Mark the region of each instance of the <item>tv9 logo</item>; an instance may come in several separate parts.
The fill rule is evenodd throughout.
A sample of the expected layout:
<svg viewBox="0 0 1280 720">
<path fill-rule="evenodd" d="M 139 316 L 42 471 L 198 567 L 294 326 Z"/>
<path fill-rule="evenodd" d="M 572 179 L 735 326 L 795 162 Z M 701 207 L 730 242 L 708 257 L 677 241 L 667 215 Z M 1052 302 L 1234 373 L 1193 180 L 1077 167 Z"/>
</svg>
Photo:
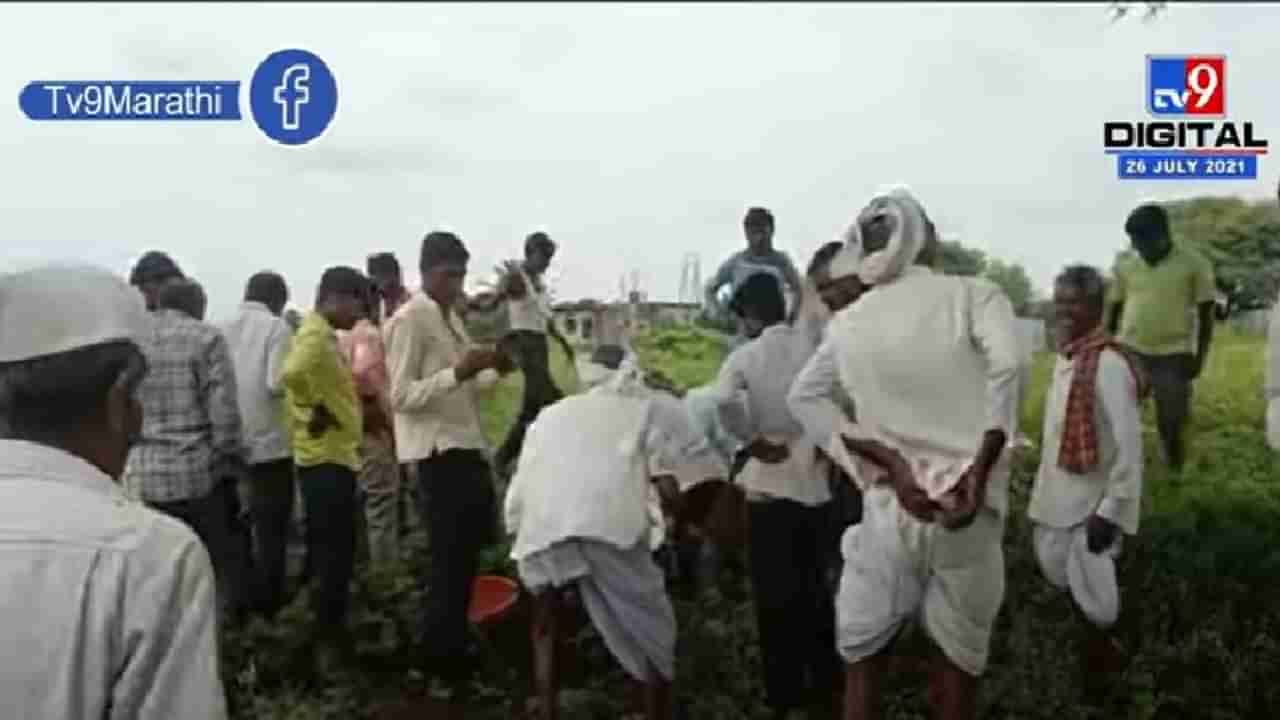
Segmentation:
<svg viewBox="0 0 1280 720">
<path fill-rule="evenodd" d="M 1156 116 L 1183 116 L 1220 117 L 1225 115 L 1226 57 L 1222 55 L 1212 56 L 1167 56 L 1147 55 L 1147 103 L 1149 112 Z"/>
</svg>

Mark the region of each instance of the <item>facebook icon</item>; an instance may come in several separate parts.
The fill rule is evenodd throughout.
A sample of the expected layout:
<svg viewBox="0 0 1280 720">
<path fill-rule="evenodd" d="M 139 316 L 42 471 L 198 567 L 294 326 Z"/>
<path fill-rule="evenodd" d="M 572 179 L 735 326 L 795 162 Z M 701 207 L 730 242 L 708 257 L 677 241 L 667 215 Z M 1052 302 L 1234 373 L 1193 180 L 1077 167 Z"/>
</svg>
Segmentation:
<svg viewBox="0 0 1280 720">
<path fill-rule="evenodd" d="M 320 136 L 326 129 L 335 115 L 337 104 L 336 82 L 331 72 L 321 59 L 307 50 L 289 49 L 272 53 L 259 65 L 252 78 L 249 89 L 251 112 L 258 127 L 271 139 L 285 145 L 302 145 Z"/>
</svg>

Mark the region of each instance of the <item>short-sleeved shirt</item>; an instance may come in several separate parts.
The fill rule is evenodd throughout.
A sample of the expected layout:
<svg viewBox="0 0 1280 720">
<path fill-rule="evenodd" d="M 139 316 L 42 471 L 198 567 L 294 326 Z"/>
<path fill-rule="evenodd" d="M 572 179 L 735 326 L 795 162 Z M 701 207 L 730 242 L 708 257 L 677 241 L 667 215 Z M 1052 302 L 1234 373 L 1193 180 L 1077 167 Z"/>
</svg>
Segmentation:
<svg viewBox="0 0 1280 720">
<path fill-rule="evenodd" d="M 752 275 L 763 272 L 774 275 L 785 292 L 789 289 L 793 295 L 801 292 L 801 280 L 798 272 L 787 253 L 774 249 L 763 255 L 755 255 L 747 250 L 740 251 L 732 256 L 723 263 L 709 284 L 709 288 L 714 294 L 728 284 L 731 293 L 735 291 Z"/>
<path fill-rule="evenodd" d="M 1116 263 L 1111 291 L 1111 301 L 1124 303 L 1118 339 L 1141 353 L 1152 355 L 1164 355 L 1194 352 L 1193 335 L 1197 305 L 1215 300 L 1215 286 L 1212 264 L 1196 251 L 1175 242 L 1168 255 L 1153 268 L 1133 252 L 1123 255 Z"/>
</svg>

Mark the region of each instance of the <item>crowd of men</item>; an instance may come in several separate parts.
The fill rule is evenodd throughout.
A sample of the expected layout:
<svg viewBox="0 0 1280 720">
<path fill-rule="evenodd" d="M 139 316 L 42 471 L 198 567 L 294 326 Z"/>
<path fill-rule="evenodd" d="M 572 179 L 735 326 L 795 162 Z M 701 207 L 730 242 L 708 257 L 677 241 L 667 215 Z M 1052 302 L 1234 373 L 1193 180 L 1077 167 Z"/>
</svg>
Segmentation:
<svg viewBox="0 0 1280 720">
<path fill-rule="evenodd" d="M 346 618 L 359 547 L 376 566 L 397 557 L 410 503 L 431 537 L 417 654 L 419 665 L 464 701 L 473 678 L 467 611 L 480 552 L 510 532 L 521 585 L 530 594 L 536 691 L 529 713 L 555 720 L 565 612 L 581 606 L 616 660 L 643 689 L 645 718 L 673 717 L 677 622 L 654 550 L 687 523 L 715 550 L 713 520 L 740 499 L 767 703 L 775 717 L 874 718 L 890 648 L 907 622 L 917 621 L 938 650 L 929 695 L 939 718 L 972 718 L 1006 581 L 1002 540 L 1009 507 L 1008 484 L 1027 362 L 1008 297 L 988 280 L 936 273 L 939 235 L 917 197 L 899 187 L 875 194 L 838 241 L 819 248 L 802 279 L 789 258 L 772 247 L 775 220 L 767 209 L 751 208 L 742 225 L 749 246 L 722 266 L 706 289 L 709 307 L 727 307 L 739 324 L 733 348 L 714 381 L 683 396 L 656 382 L 629 348 L 606 344 L 576 363 L 583 390 L 566 397 L 551 378 L 547 340 L 556 334 L 544 276 L 557 247 L 545 233 L 528 236 L 524 261 L 508 264 L 494 291 L 468 298 L 463 291 L 470 254 L 457 234 L 431 231 L 420 243 L 420 290 L 410 292 L 392 255 L 370 255 L 365 272 L 341 265 L 323 272 L 311 312 L 289 322 L 287 282 L 274 271 L 253 275 L 237 313 L 221 327 L 205 323 L 206 294 L 166 253 L 147 253 L 125 282 L 103 269 L 55 265 L 0 277 L 0 599 L 11 657 L 24 659 L 0 676 L 0 692 L 14 717 L 223 718 L 227 710 L 217 660 L 218 628 L 256 613 L 271 618 L 286 602 L 286 548 L 301 495 L 318 669 L 324 674 L 353 659 Z M 1057 357 L 1047 397 L 1040 463 L 1028 511 L 1034 526 L 1033 552 L 1047 581 L 1069 594 L 1084 620 L 1080 673 L 1090 693 L 1107 684 L 1126 657 L 1109 630 L 1121 614 L 1115 559 L 1139 526 L 1143 472 L 1139 404 L 1152 392 L 1168 466 L 1180 471 L 1191 383 L 1204 367 L 1212 337 L 1213 270 L 1200 255 L 1173 240 L 1163 208 L 1144 204 L 1124 224 L 1135 251 L 1117 264 L 1110 290 L 1095 267 L 1067 266 L 1053 284 Z M 525 377 L 520 415 L 495 457 L 482 434 L 477 392 L 518 368 Z M 507 306 L 512 331 L 495 346 L 472 342 L 464 316 Z M 1280 372 L 1271 371 L 1266 391 L 1276 406 Z M 710 487 L 715 507 L 689 508 Z"/>
</svg>

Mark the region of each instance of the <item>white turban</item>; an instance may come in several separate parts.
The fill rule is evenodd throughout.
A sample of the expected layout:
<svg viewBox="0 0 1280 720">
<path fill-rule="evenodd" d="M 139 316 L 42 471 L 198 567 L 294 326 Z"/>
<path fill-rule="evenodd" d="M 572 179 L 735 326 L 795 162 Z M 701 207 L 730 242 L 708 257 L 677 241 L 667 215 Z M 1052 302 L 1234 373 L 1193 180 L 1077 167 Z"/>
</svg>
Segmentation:
<svg viewBox="0 0 1280 720">
<path fill-rule="evenodd" d="M 859 273 L 862 257 L 860 244 L 847 242 L 832 259 L 828 265 L 828 276 L 831 281 L 856 275 Z"/>
<path fill-rule="evenodd" d="M 846 242 L 864 250 L 860 228 L 862 224 L 880 216 L 888 216 L 894 219 L 894 229 L 886 246 L 873 252 L 863 254 L 858 265 L 858 276 L 869 285 L 884 284 L 897 278 L 908 266 L 914 262 L 924 248 L 928 238 L 925 212 L 918 201 L 905 186 L 897 186 L 876 193 L 854 220 L 845 234 Z"/>
<path fill-rule="evenodd" d="M 126 341 L 138 344 L 146 332 L 147 316 L 141 293 L 109 271 L 88 265 L 61 264 L 0 276 L 0 363 L 20 362 L 112 342 Z"/>
</svg>

